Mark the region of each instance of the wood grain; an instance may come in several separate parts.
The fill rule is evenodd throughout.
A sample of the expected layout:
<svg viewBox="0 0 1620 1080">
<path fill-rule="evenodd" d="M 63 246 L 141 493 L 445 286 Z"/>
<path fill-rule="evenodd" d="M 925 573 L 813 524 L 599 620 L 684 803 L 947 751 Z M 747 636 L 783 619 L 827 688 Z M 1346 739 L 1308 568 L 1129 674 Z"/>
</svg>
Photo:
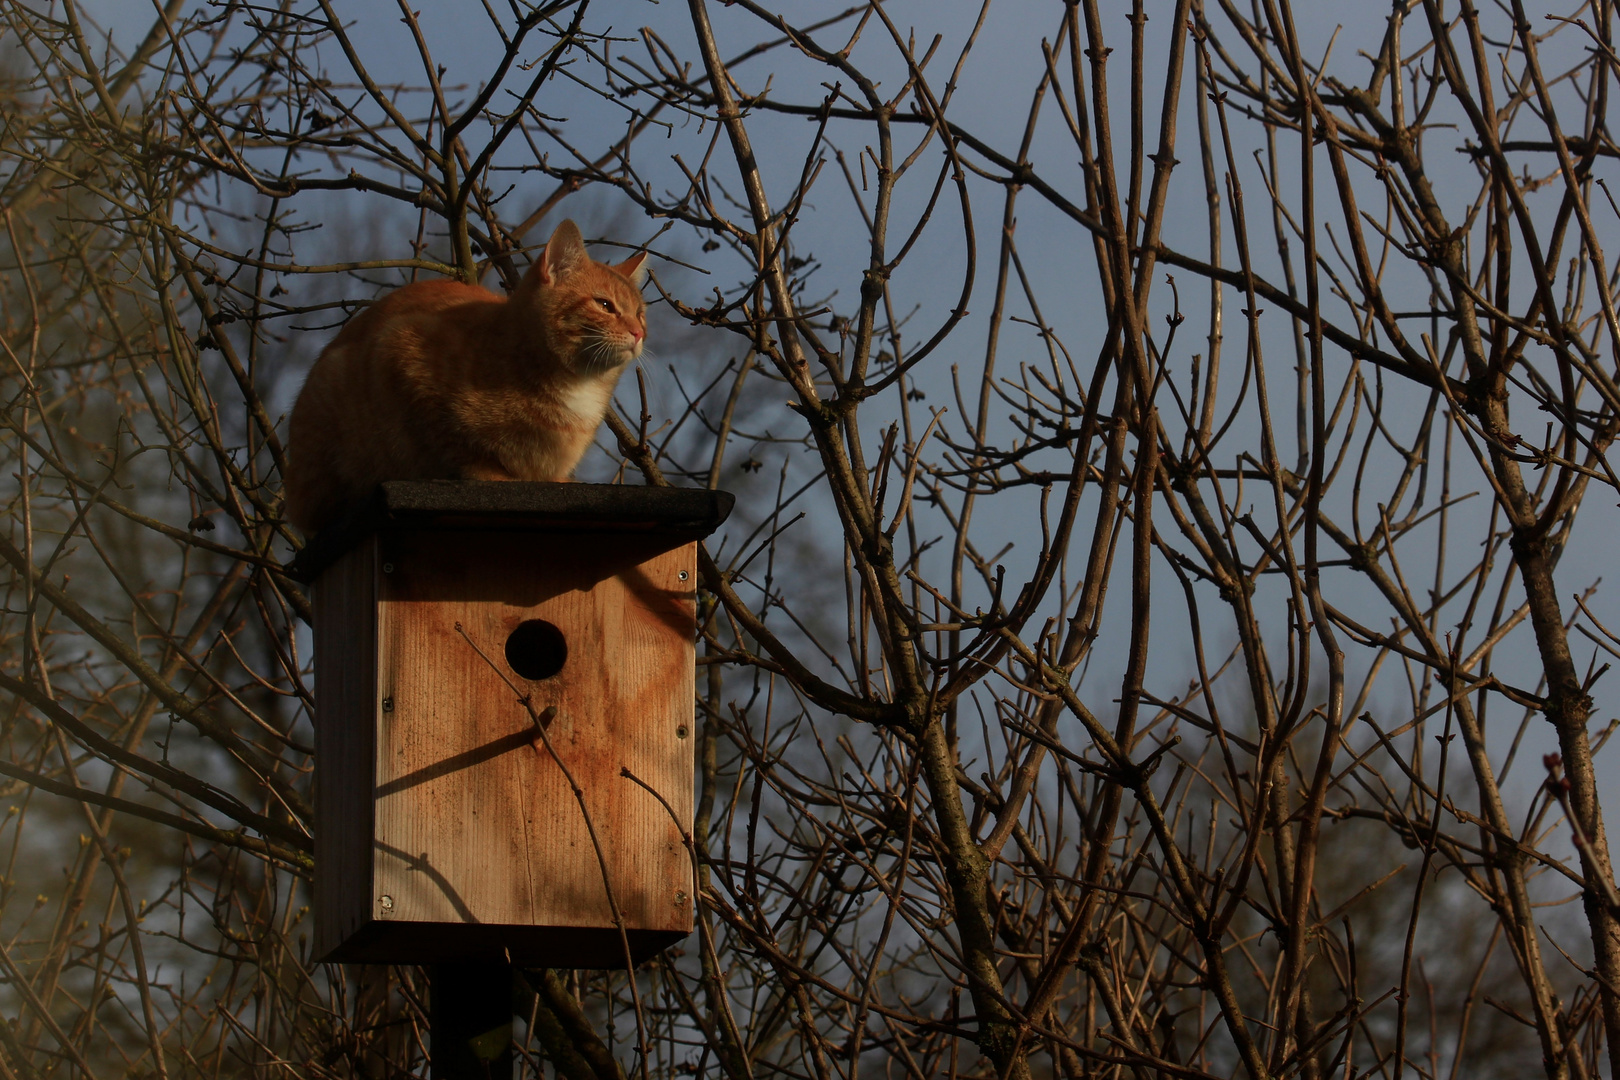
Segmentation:
<svg viewBox="0 0 1620 1080">
<path fill-rule="evenodd" d="M 372 892 L 370 866 L 376 699 L 376 538 L 368 538 L 349 550 L 325 571 L 313 588 L 316 683 L 315 692 L 315 805 L 317 821 L 315 840 L 315 951 L 318 956 L 327 955 L 363 928 L 370 918 Z"/>
<path fill-rule="evenodd" d="M 692 930 L 692 872 L 681 834 L 692 823 L 695 543 L 668 549 L 669 539 L 652 533 L 548 534 L 433 531 L 384 533 L 379 542 L 376 619 L 375 765 L 363 776 L 352 760 L 342 767 L 367 792 L 368 865 L 343 868 L 356 881 L 368 879 L 366 926 L 352 927 L 338 957 L 419 962 L 508 950 L 520 962 L 608 968 L 626 963 L 585 814 L 603 849 L 608 879 L 639 959 Z M 557 675 L 531 683 L 506 666 L 504 642 L 520 623 L 537 617 L 555 624 L 568 640 L 568 661 Z M 557 708 L 547 734 L 583 792 L 584 811 L 502 673 L 532 696 L 536 709 Z M 662 795 L 675 813 L 621 773 L 625 768 Z M 501 671 L 495 670 L 455 627 L 459 624 Z M 337 830 L 354 831 L 360 816 L 337 820 Z"/>
</svg>

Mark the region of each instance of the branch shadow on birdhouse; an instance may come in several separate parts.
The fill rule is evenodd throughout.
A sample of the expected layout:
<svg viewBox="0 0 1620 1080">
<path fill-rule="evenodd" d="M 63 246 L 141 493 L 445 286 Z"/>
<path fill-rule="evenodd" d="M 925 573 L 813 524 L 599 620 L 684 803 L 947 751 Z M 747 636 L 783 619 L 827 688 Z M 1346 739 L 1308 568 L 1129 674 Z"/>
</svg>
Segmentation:
<svg viewBox="0 0 1620 1080">
<path fill-rule="evenodd" d="M 316 951 L 327 960 L 401 963 L 494 959 L 556 967 L 621 967 L 642 961 L 691 931 L 694 892 L 689 851 L 693 786 L 696 542 L 723 522 L 733 502 L 726 492 L 577 484 L 401 482 L 383 484 L 373 501 L 311 543 L 289 569 L 314 586 L 316 699 Z"/>
</svg>

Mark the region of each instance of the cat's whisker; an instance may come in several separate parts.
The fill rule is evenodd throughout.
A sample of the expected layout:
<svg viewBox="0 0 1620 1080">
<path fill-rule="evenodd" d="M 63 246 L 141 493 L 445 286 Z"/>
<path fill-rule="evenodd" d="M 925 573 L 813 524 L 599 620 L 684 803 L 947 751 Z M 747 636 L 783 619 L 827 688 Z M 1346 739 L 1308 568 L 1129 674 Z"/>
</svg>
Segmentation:
<svg viewBox="0 0 1620 1080">
<path fill-rule="evenodd" d="M 584 336 L 578 354 L 588 367 L 597 368 L 610 368 L 624 365 L 637 358 L 639 352 L 633 341 L 627 344 L 605 333 L 598 333 Z"/>
<path fill-rule="evenodd" d="M 597 337 L 587 342 L 581 349 L 581 356 L 591 366 L 611 366 L 616 358 L 617 348 L 604 337 Z"/>
</svg>

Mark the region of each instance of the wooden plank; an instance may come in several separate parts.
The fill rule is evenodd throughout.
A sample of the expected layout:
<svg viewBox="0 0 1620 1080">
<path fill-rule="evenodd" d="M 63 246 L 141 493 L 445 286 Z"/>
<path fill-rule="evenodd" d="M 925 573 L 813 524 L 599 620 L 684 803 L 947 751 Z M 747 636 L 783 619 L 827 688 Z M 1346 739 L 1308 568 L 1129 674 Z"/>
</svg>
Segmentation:
<svg viewBox="0 0 1620 1080">
<path fill-rule="evenodd" d="M 521 967 L 625 969 L 622 939 L 615 928 L 595 928 L 372 920 L 341 946 L 331 959 L 364 964 L 427 964 L 473 962 L 509 962 Z M 632 968 L 685 938 L 690 931 L 628 929 L 625 936 L 629 939 Z"/>
<path fill-rule="evenodd" d="M 289 575 L 300 581 L 313 581 L 342 553 L 374 532 L 401 529 L 417 531 L 435 529 L 519 532 L 656 532 L 666 536 L 666 549 L 707 536 L 725 520 L 735 503 L 729 492 L 701 489 L 544 482 L 427 480 L 386 482 L 339 521 L 311 539 L 287 568 Z"/>
<path fill-rule="evenodd" d="M 313 588 L 315 670 L 315 811 L 315 955 L 325 957 L 363 926 L 370 919 L 373 768 L 376 702 L 376 541 L 373 537 L 350 549 L 322 575 Z"/>
<path fill-rule="evenodd" d="M 630 533 L 558 535 L 422 532 L 384 534 L 378 627 L 380 710 L 377 715 L 371 917 L 418 938 L 435 926 L 611 928 L 613 918 L 585 815 L 596 830 L 612 891 L 627 924 L 664 943 L 692 929 L 692 872 L 680 835 L 691 826 L 694 729 L 695 543 L 664 552 L 668 538 Z M 523 621 L 543 618 L 563 631 L 568 659 L 556 676 L 534 682 L 517 677 L 505 662 L 505 640 Z M 558 709 L 546 733 L 584 794 L 585 814 L 502 674 L 530 694 L 537 709 Z M 580 966 L 617 966 L 624 961 L 615 935 L 608 935 L 612 955 L 569 959 Z M 625 767 L 664 797 L 674 816 L 644 789 L 620 774 Z M 366 935 L 376 942 L 385 928 L 374 925 Z"/>
</svg>

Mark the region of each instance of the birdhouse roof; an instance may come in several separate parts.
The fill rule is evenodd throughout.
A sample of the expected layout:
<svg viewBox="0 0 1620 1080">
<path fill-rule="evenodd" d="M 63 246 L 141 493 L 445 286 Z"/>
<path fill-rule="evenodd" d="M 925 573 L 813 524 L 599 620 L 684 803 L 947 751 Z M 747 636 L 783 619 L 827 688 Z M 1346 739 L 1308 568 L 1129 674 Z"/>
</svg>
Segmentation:
<svg viewBox="0 0 1620 1080">
<path fill-rule="evenodd" d="M 657 533 L 673 546 L 707 536 L 728 517 L 735 500 L 730 492 L 702 489 L 544 482 L 431 480 L 386 482 L 340 522 L 316 535 L 285 568 L 290 578 L 312 583 L 325 569 L 361 540 L 377 531 L 620 532 Z"/>
</svg>

